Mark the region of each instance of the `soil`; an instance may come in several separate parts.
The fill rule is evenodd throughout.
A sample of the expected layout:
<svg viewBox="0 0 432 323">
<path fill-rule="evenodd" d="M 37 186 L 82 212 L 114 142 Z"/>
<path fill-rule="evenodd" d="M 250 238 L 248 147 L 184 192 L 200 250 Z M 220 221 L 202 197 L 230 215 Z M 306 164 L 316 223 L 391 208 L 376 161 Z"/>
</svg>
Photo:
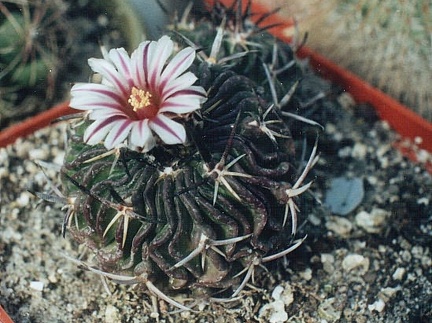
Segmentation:
<svg viewBox="0 0 432 323">
<path fill-rule="evenodd" d="M 319 139 L 320 160 L 308 178 L 315 180 L 309 195 L 299 204 L 304 220 L 298 236 L 308 236 L 302 245 L 285 259 L 270 264 L 267 271 L 256 272 L 254 285 L 245 289 L 240 299 L 227 303 L 201 304 L 189 312 L 180 312 L 163 301 L 154 298 L 138 286 L 125 286 L 106 281 L 97 275 L 84 270 L 68 258 L 81 259 L 91 263 L 93 257 L 67 235 L 61 238 L 62 223 L 65 211 L 61 210 L 62 204 L 42 202 L 31 192 L 49 192 L 59 181 L 59 169 L 63 161 L 66 124 L 60 123 L 37 132 L 32 136 L 0 150 L 0 303 L 15 322 L 428 322 L 432 321 L 432 176 L 426 169 L 426 162 L 432 162 L 432 155 L 417 149 L 419 162 L 414 164 L 393 147 L 400 139 L 385 122 L 379 121 L 370 107 L 353 105 L 348 94 L 334 87 L 330 92 L 341 104 L 341 108 L 321 106 L 316 118 L 325 128 Z M 356 183 L 335 195 L 347 197 L 343 202 L 332 199 L 332 181 L 340 177 Z M 89 41 L 89 49 L 82 57 L 99 56 L 92 51 L 99 46 Z M 74 81 L 88 77 L 87 67 L 82 67 L 80 74 Z M 188 303 L 187 295 L 176 295 L 176 300 Z M 323 87 L 331 86 L 321 80 Z"/>
</svg>

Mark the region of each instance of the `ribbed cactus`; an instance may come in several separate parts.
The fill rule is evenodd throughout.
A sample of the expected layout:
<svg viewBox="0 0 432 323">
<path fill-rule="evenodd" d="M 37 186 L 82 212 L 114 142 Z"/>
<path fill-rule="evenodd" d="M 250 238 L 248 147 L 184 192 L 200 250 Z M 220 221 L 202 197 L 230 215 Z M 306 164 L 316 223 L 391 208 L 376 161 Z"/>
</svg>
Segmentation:
<svg viewBox="0 0 432 323">
<path fill-rule="evenodd" d="M 286 120 L 288 114 L 285 110 L 301 76 L 301 71 L 290 48 L 251 24 L 248 15 L 237 10 L 238 0 L 230 9 L 217 3 L 206 17 L 189 17 L 188 24 L 177 24 L 175 34 L 176 44 L 166 36 L 157 41 L 143 43 L 130 57 L 123 49 L 115 49 L 105 54 L 104 59 L 90 59 L 89 65 L 104 78 L 101 84 L 77 84 L 73 87 L 71 107 L 87 111 L 83 120 L 70 130 L 68 149 L 62 171 L 65 194 L 68 198 L 68 210 L 64 225 L 76 240 L 87 245 L 96 254 L 100 270 L 91 269 L 117 281 L 143 284 L 152 292 L 181 308 L 185 307 L 166 296 L 170 291 L 185 290 L 203 296 L 232 297 L 238 295 L 257 269 L 265 263 L 287 255 L 303 241 L 296 236 L 297 224 L 297 197 L 311 186 L 304 179 L 317 159 L 315 145 L 306 166 L 299 170 L 295 144 Z"/>
</svg>

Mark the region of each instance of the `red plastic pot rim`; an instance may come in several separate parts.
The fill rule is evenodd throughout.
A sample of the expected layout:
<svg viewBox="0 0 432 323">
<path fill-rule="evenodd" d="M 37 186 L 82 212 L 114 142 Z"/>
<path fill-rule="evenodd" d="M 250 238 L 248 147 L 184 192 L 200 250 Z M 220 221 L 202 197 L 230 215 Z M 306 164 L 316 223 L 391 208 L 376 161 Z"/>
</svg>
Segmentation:
<svg viewBox="0 0 432 323">
<path fill-rule="evenodd" d="M 4 147 L 15 142 L 18 138 L 27 136 L 33 133 L 38 130 L 50 125 L 52 122 L 60 117 L 77 112 L 77 111 L 69 107 L 69 102 L 64 102 L 55 106 L 48 110 L 43 112 L 20 123 L 11 126 L 0 132 L 0 147 Z"/>
<path fill-rule="evenodd" d="M 12 320 L 5 311 L 1 305 L 0 306 L 0 323 L 15 323 Z"/>
</svg>

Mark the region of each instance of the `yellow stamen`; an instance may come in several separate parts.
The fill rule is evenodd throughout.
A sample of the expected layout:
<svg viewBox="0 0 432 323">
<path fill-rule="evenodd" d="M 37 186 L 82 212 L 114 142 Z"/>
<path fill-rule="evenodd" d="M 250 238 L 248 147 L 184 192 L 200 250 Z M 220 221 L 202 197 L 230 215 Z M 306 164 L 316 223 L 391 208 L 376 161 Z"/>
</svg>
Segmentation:
<svg viewBox="0 0 432 323">
<path fill-rule="evenodd" d="M 133 87 L 131 93 L 130 98 L 129 96 L 128 102 L 132 107 L 135 112 L 150 105 L 151 105 L 151 100 L 152 94 L 149 92 L 142 89 L 139 89 L 135 87 Z"/>
</svg>

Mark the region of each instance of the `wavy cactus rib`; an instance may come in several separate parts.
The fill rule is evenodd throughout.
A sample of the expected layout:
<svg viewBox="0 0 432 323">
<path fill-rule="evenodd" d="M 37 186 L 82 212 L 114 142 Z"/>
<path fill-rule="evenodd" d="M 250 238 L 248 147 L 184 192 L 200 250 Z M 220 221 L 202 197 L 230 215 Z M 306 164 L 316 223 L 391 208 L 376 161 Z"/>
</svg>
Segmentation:
<svg viewBox="0 0 432 323">
<path fill-rule="evenodd" d="M 303 173 L 299 177 L 296 165 L 295 144 L 280 106 L 273 99 L 283 98 L 299 80 L 299 67 L 293 61 L 293 52 L 286 46 L 275 49 L 273 38 L 266 34 L 262 43 L 262 33 L 255 39 L 252 33 L 247 32 L 247 41 L 240 46 L 232 43 L 232 39 L 240 39 L 229 33 L 239 33 L 238 22 L 244 23 L 248 16 L 239 17 L 238 7 L 226 8 L 217 3 L 217 10 L 226 10 L 233 19 L 226 22 L 225 37 L 216 36 L 221 23 L 218 12 L 213 11 L 210 21 L 205 20 L 191 30 L 178 30 L 183 39 L 203 48 L 218 48 L 213 54 L 221 58 L 241 52 L 248 53 L 236 56 L 230 64 L 206 60 L 207 55 L 193 67 L 198 84 L 207 91 L 207 100 L 198 112 L 192 113 L 184 123 L 188 139 L 184 145 L 158 145 L 145 154 L 124 147 L 108 153 L 102 144 L 91 146 L 84 144 L 83 133 L 90 123 L 86 121 L 71 129 L 68 149 L 62 171 L 66 195 L 73 197 L 65 223 L 69 231 L 76 240 L 87 245 L 97 256 L 100 271 L 108 277 L 120 275 L 127 281 L 138 283 L 141 276 L 149 290 L 164 298 L 167 291 L 186 290 L 208 296 L 236 297 L 254 275 L 255 269 L 265 263 L 286 255 L 299 246 L 303 239 L 295 240 L 298 207 L 295 198 L 309 188 L 310 184 L 302 184 L 316 160 L 315 148 Z M 262 62 L 281 68 L 272 78 L 268 78 Z M 217 45 L 204 47 L 210 36 Z M 275 79 L 284 77 L 283 84 Z"/>
</svg>

